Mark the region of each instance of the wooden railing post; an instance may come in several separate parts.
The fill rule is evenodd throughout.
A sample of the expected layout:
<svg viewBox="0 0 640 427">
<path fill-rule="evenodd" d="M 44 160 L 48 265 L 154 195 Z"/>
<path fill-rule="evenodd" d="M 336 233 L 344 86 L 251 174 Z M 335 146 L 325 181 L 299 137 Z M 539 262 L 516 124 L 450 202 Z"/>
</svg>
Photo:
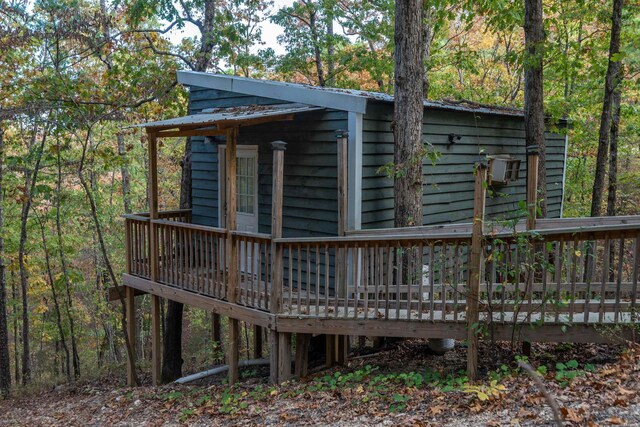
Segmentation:
<svg viewBox="0 0 640 427">
<path fill-rule="evenodd" d="M 272 192 L 272 215 L 271 232 L 272 238 L 271 255 L 271 294 L 272 292 L 270 311 L 275 314 L 279 313 L 282 308 L 283 268 L 283 246 L 274 241 L 282 236 L 283 194 L 284 164 L 284 153 L 287 144 L 282 141 L 275 141 L 270 144 L 273 151 Z M 272 329 L 269 333 L 270 359 L 270 382 L 275 383 L 287 381 L 291 375 L 291 334 L 278 333 Z"/>
<path fill-rule="evenodd" d="M 226 137 L 226 224 L 228 231 L 236 230 L 237 226 L 236 170 L 237 162 L 236 151 L 238 132 L 238 128 L 228 128 Z M 239 357 L 240 329 L 239 320 L 231 318 L 229 318 L 229 326 L 228 337 L 229 341 L 227 351 L 227 363 L 229 367 L 229 384 L 232 385 L 238 381 L 239 377 L 238 361 Z M 230 233 L 228 240 L 228 248 L 227 252 L 228 262 L 227 268 L 228 272 L 227 278 L 228 282 L 227 294 L 229 303 L 237 303 L 238 295 L 238 250 L 237 237 Z"/>
<path fill-rule="evenodd" d="M 150 279 L 153 283 L 158 281 L 159 263 L 159 256 L 157 227 L 154 221 L 158 219 L 159 215 L 158 210 L 158 172 L 157 165 L 158 161 L 157 146 L 157 138 L 154 132 L 148 131 L 149 177 L 149 229 L 149 255 Z M 161 380 L 161 367 L 160 304 L 160 297 L 152 294 L 151 311 L 152 358 L 152 381 L 154 385 L 158 385 Z"/>
<path fill-rule="evenodd" d="M 467 361 L 467 374 L 470 380 L 475 380 L 477 376 L 478 356 L 479 309 L 479 290 L 482 279 L 483 247 L 483 230 L 485 207 L 487 175 L 487 166 L 483 164 L 477 164 L 475 174 L 474 205 L 474 216 L 473 221 L 471 254 L 469 262 L 469 280 L 467 296 L 467 311 L 466 315 L 467 327 L 468 350 Z"/>
</svg>

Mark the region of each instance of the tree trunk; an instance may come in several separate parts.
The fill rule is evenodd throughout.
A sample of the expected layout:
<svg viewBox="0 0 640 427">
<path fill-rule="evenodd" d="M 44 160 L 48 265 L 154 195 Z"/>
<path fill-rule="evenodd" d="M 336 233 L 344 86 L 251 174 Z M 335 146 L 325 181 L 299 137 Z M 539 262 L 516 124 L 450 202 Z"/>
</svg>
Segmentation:
<svg viewBox="0 0 640 427">
<path fill-rule="evenodd" d="M 524 84 L 525 139 L 527 147 L 537 147 L 539 155 L 538 180 L 538 206 L 541 217 L 546 217 L 547 212 L 546 191 L 546 168 L 545 141 L 544 137 L 545 127 L 543 97 L 543 45 L 544 41 L 543 18 L 542 0 L 525 0 L 525 14 L 524 29 L 525 37 Z"/>
<path fill-rule="evenodd" d="M 183 313 L 183 304 L 172 300 L 168 300 L 167 306 L 165 330 L 163 342 L 163 363 L 161 377 L 163 383 L 172 381 L 182 376 L 182 335 Z"/>
<path fill-rule="evenodd" d="M 429 95 L 429 79 L 428 75 L 430 58 L 431 58 L 431 45 L 434 37 L 434 33 L 432 25 L 432 11 L 431 6 L 425 5 L 424 18 L 423 22 L 424 52 L 424 60 L 423 58 L 425 68 L 423 80 L 423 97 L 428 99 Z"/>
<path fill-rule="evenodd" d="M 613 5 L 612 22 L 608 61 L 608 67 L 606 72 L 603 103 L 600 124 L 596 165 L 592 195 L 591 216 L 596 217 L 601 215 L 601 208 L 605 183 L 605 172 L 607 160 L 609 137 L 611 127 L 612 105 L 620 68 L 621 65 L 618 56 L 620 49 L 620 39 L 622 20 L 622 11 L 624 0 L 614 0 Z"/>
<path fill-rule="evenodd" d="M 424 66 L 423 62 L 424 52 L 423 43 L 424 39 L 423 28 L 423 2 L 419 0 L 396 0 L 395 25 L 395 53 L 395 82 L 394 91 L 395 97 L 393 130 L 395 146 L 394 151 L 394 165 L 402 171 L 394 174 L 394 223 L 396 227 L 418 226 L 423 224 L 422 182 L 423 138 L 422 134 Z"/>
<path fill-rule="evenodd" d="M 21 381 L 20 375 L 19 350 L 19 335 L 18 320 L 19 316 L 18 309 L 18 305 L 14 303 L 12 312 L 13 314 L 13 326 L 14 348 L 14 381 L 17 386 Z M 13 270 L 11 270 L 11 278 L 12 298 L 14 302 L 18 300 L 18 293 L 15 281 L 15 275 Z"/>
<path fill-rule="evenodd" d="M 79 354 L 77 348 L 75 329 L 75 323 L 73 313 L 73 301 L 71 293 L 71 288 L 65 254 L 61 222 L 60 207 L 61 203 L 62 183 L 62 163 L 61 159 L 60 148 L 58 148 L 57 157 L 57 179 L 55 203 L 56 213 L 56 230 L 57 234 L 59 255 L 66 293 L 65 307 L 65 311 L 69 321 L 72 352 L 72 357 L 74 376 L 76 379 L 80 377 L 80 365 Z"/>
<path fill-rule="evenodd" d="M 206 72 L 211 64 L 213 55 L 213 50 L 216 45 L 215 23 L 216 15 L 216 0 L 204 0 L 204 19 L 202 27 L 201 42 L 196 63 L 195 61 L 194 71 Z"/>
<path fill-rule="evenodd" d="M 327 73 L 326 84 L 329 86 L 335 86 L 335 54 L 334 31 L 334 16 L 333 9 L 334 5 L 333 1 L 325 1 L 324 10 L 326 24 L 327 38 Z"/>
<path fill-rule="evenodd" d="M 36 161 L 32 172 L 25 171 L 25 192 L 21 215 L 21 225 L 18 256 L 22 297 L 22 327 L 23 343 L 22 366 L 22 385 L 29 384 L 31 377 L 30 342 L 29 335 L 28 286 L 28 274 L 25 262 L 25 255 L 27 239 L 27 224 L 32 201 L 32 196 L 34 192 L 40 166 L 44 146 L 47 138 L 48 126 L 45 129 L 36 153 Z M 37 129 L 34 129 L 35 136 Z"/>
<path fill-rule="evenodd" d="M 55 286 L 55 282 L 51 266 L 45 233 L 44 223 L 40 220 L 41 237 L 42 239 L 45 262 L 47 272 L 47 276 L 50 285 L 56 318 L 56 323 L 60 339 L 56 342 L 61 344 L 65 354 L 65 369 L 64 369 L 68 383 L 71 382 L 71 369 L 70 354 L 62 324 L 60 305 L 59 305 L 57 292 Z"/>
<path fill-rule="evenodd" d="M 124 137 L 122 133 L 117 133 L 117 141 L 118 153 L 121 158 L 122 163 L 121 168 L 121 173 L 122 189 L 124 209 L 125 213 L 127 214 L 131 213 L 130 186 L 130 174 L 127 160 L 126 155 L 126 149 L 124 143 Z"/>
<path fill-rule="evenodd" d="M 620 116 L 621 91 L 617 89 L 614 93 L 612 109 L 613 113 L 610 131 L 609 144 L 609 169 L 608 173 L 609 177 L 608 185 L 607 208 L 607 216 L 617 216 L 617 210 L 616 206 L 617 202 L 617 182 L 618 160 L 618 143 Z"/>
<path fill-rule="evenodd" d="M 309 25 L 314 45 L 314 50 L 316 70 L 318 78 L 318 84 L 321 88 L 326 86 L 326 79 L 324 73 L 324 66 L 322 58 L 322 53 L 320 43 L 321 43 L 318 31 L 317 15 L 315 10 L 311 10 L 309 18 Z"/>
<path fill-rule="evenodd" d="M 89 202 L 90 212 L 95 228 L 102 257 L 108 274 L 112 282 L 118 293 L 121 306 L 121 327 L 125 342 L 128 360 L 133 365 L 135 365 L 135 357 L 131 343 L 127 331 L 126 305 L 124 299 L 124 291 L 118 282 L 109 258 L 103 234 L 102 227 L 97 214 L 97 209 L 94 197 L 84 175 L 84 166 L 86 158 L 87 146 L 91 137 L 91 128 L 89 128 L 82 149 L 82 153 L 78 169 L 78 176 L 80 183 L 84 190 L 87 198 Z M 134 368 L 134 375 L 133 382 L 138 385 L 138 379 Z"/>
<path fill-rule="evenodd" d="M 5 231 L 4 226 L 3 192 L 4 164 L 4 132 L 2 126 L 0 126 L 0 397 L 8 394 L 10 390 L 11 384 L 10 359 L 9 350 L 8 323 L 6 302 L 7 302 L 6 282 L 5 269 L 5 256 L 4 235 Z"/>
<path fill-rule="evenodd" d="M 163 345 L 163 363 L 161 376 L 162 382 L 167 382 L 172 381 L 182 376 L 182 338 L 183 304 L 168 299 L 165 321 Z M 180 192 L 180 209 L 191 209 L 191 139 L 187 138 L 185 146 L 185 154 L 183 159 Z"/>
</svg>

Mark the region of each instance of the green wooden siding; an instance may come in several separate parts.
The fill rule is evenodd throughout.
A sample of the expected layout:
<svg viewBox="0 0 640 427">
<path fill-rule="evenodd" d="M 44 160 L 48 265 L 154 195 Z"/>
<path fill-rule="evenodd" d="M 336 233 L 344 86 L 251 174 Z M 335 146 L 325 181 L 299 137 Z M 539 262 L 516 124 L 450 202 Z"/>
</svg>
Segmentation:
<svg viewBox="0 0 640 427">
<path fill-rule="evenodd" d="M 240 129 L 238 144 L 243 145 L 258 145 L 258 192 L 259 232 L 270 233 L 271 225 L 272 154 L 270 142 L 280 140 L 287 142 L 284 166 L 283 233 L 285 237 L 304 236 L 329 236 L 337 234 L 337 158 L 335 130 L 347 128 L 347 112 L 325 110 L 297 115 L 293 121 L 275 122 Z M 192 173 L 193 223 L 214 226 L 219 224 L 218 211 L 218 144 L 224 144 L 224 137 L 211 139 L 193 138 L 192 143 Z M 283 101 L 244 95 L 223 91 L 191 87 L 190 112 L 195 113 L 205 108 L 213 108 L 255 104 L 275 104 Z"/>
<path fill-rule="evenodd" d="M 526 171 L 523 118 L 426 109 L 423 130 L 424 139 L 433 145 L 440 157 L 434 166 L 429 160 L 424 163 L 424 193 L 423 200 L 424 212 L 423 223 L 427 225 L 470 221 L 473 213 L 473 194 L 474 188 L 473 165 L 492 154 L 509 154 L 521 159 L 520 179 L 507 186 L 496 186 L 487 201 L 487 213 L 489 217 L 495 219 L 513 216 L 521 201 L 526 198 Z M 363 178 L 362 227 L 366 229 L 389 227 L 393 226 L 393 181 L 377 171 L 380 167 L 393 161 L 392 106 L 388 104 L 373 104 L 363 119 Z M 562 198 L 562 182 L 564 163 L 565 137 L 556 133 L 546 132 L 548 207 L 549 217 L 559 217 Z M 459 135 L 463 138 L 454 144 L 448 142 L 451 133 Z"/>
</svg>

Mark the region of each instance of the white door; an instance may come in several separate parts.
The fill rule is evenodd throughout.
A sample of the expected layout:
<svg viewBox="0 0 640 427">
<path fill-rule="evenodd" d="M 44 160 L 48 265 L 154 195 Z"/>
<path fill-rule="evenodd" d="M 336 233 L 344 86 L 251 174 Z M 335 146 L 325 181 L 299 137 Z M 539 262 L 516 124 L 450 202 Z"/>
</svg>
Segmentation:
<svg viewBox="0 0 640 427">
<path fill-rule="evenodd" d="M 258 153 L 257 146 L 237 146 L 236 185 L 236 200 L 237 230 L 258 233 Z M 219 151 L 219 166 L 220 174 L 219 179 L 220 211 L 221 225 L 226 227 L 226 178 L 225 161 L 226 151 L 223 145 Z M 252 264 L 255 257 L 253 251 L 246 251 L 242 246 L 239 260 L 242 270 L 248 273 L 258 267 Z"/>
</svg>

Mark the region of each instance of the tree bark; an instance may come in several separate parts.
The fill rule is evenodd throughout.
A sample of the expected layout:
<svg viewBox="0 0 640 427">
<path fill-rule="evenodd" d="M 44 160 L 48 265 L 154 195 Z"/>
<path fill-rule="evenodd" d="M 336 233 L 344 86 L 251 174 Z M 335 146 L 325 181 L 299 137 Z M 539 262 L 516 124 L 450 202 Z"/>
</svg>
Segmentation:
<svg viewBox="0 0 640 427">
<path fill-rule="evenodd" d="M 98 217 L 96 204 L 90 187 L 84 175 L 84 168 L 86 157 L 88 144 L 91 137 L 91 126 L 87 130 L 87 134 L 82 147 L 82 153 L 78 169 L 78 176 L 80 183 L 84 190 L 89 202 L 90 212 L 96 231 L 99 246 L 107 272 L 112 282 L 118 293 L 121 306 L 121 326 L 125 342 L 128 360 L 133 365 L 135 365 L 135 357 L 131 343 L 127 331 L 126 305 L 124 299 L 124 291 L 118 282 L 109 258 L 105 243 L 101 224 Z M 138 379 L 134 368 L 134 375 L 133 382 L 138 385 Z"/>
<path fill-rule="evenodd" d="M 428 74 L 431 55 L 431 45 L 434 37 L 434 33 L 432 23 L 432 15 L 433 13 L 431 7 L 427 4 L 425 4 L 424 18 L 423 21 L 424 53 L 424 66 L 425 68 L 423 80 L 423 98 L 429 98 L 429 78 Z"/>
<path fill-rule="evenodd" d="M 607 202 L 607 216 L 617 216 L 617 183 L 618 161 L 618 143 L 620 116 L 621 100 L 621 91 L 617 89 L 614 93 L 612 110 L 613 112 L 609 140 L 609 169 L 608 173 L 609 177 L 608 183 Z"/>
<path fill-rule="evenodd" d="M 624 0 L 614 0 L 613 5 L 611 34 L 608 61 L 608 67 L 606 72 L 603 102 L 600 124 L 596 165 L 592 195 L 591 216 L 596 217 L 601 215 L 601 208 L 605 183 L 605 173 L 608 151 L 609 136 L 611 129 L 611 121 L 614 92 L 618 83 L 618 77 L 621 65 L 620 61 L 617 57 L 620 51 L 620 41 L 622 21 L 622 11 Z"/>
<path fill-rule="evenodd" d="M 130 182 L 130 173 L 127 159 L 126 154 L 126 150 L 124 142 L 124 137 L 122 133 L 117 133 L 117 141 L 118 153 L 121 158 L 121 173 L 122 189 L 124 209 L 125 213 L 127 214 L 131 213 Z"/>
<path fill-rule="evenodd" d="M 422 171 L 423 149 L 422 127 L 423 113 L 424 52 L 423 15 L 423 2 L 419 0 L 396 0 L 395 25 L 395 50 L 394 54 L 395 64 L 395 80 L 394 93 L 395 97 L 393 130 L 395 146 L 394 151 L 394 164 L 398 170 L 394 175 L 394 223 L 397 228 L 423 224 L 422 189 Z"/>
<path fill-rule="evenodd" d="M 334 1 L 324 1 L 324 12 L 326 24 L 327 40 L 327 72 L 326 85 L 331 86 L 335 86 L 335 54 L 334 31 Z"/>
<path fill-rule="evenodd" d="M 546 193 L 546 179 L 545 128 L 543 94 L 543 50 L 544 37 L 542 0 L 525 0 L 525 13 L 524 30 L 525 36 L 524 85 L 525 139 L 527 147 L 537 147 L 539 155 L 538 180 L 538 206 L 541 217 L 546 217 L 547 212 Z"/>
<path fill-rule="evenodd" d="M 25 262 L 25 255 L 27 239 L 27 224 L 32 202 L 32 196 L 34 192 L 40 166 L 44 146 L 47 138 L 48 129 L 46 125 L 40 143 L 37 148 L 35 165 L 31 172 L 25 170 L 25 192 L 21 215 L 21 225 L 18 256 L 22 297 L 22 328 L 23 342 L 22 365 L 22 384 L 25 385 L 29 383 L 31 379 L 31 368 L 29 330 L 28 291 L 28 274 Z M 37 134 L 37 129 L 34 129 L 34 140 Z"/>
<path fill-rule="evenodd" d="M 15 384 L 19 384 L 21 382 L 20 373 L 20 362 L 19 351 L 19 335 L 18 320 L 19 316 L 17 303 L 13 309 L 13 327 L 14 349 L 14 378 Z M 11 281 L 12 297 L 13 301 L 18 301 L 18 291 L 16 285 L 15 278 L 15 274 L 13 270 L 11 270 Z"/>
<path fill-rule="evenodd" d="M 162 382 L 170 382 L 182 376 L 182 339 L 183 313 L 184 309 L 183 304 L 172 300 L 168 300 L 165 321 L 163 340 L 163 363 L 161 375 Z M 191 209 L 191 139 L 188 137 L 185 146 L 185 154 L 183 159 L 180 192 L 180 209 Z"/>
<path fill-rule="evenodd" d="M 65 287 L 66 294 L 65 307 L 65 311 L 69 321 L 70 333 L 72 352 L 72 360 L 75 379 L 80 378 L 80 362 L 76 339 L 75 328 L 75 322 L 73 314 L 73 301 L 71 293 L 71 288 L 65 254 L 61 222 L 60 207 L 61 203 L 62 183 L 62 163 L 61 159 L 60 148 L 58 148 L 57 157 L 57 179 L 55 203 L 56 213 L 56 229 L 58 241 L 58 248 L 60 261 Z"/>
<path fill-rule="evenodd" d="M 49 281 L 55 311 L 57 327 L 60 338 L 56 343 L 61 343 L 65 356 L 65 369 L 64 369 L 68 383 L 71 382 L 71 358 L 62 323 L 61 312 L 58 298 L 58 294 L 55 286 L 55 282 L 51 266 L 49 253 L 46 238 L 44 224 L 40 218 L 41 239 L 42 238 L 43 247 L 47 277 Z"/>
<path fill-rule="evenodd" d="M 8 394 L 11 387 L 10 359 L 9 350 L 8 323 L 6 302 L 7 302 L 6 282 L 5 269 L 5 249 L 3 236 L 5 232 L 4 225 L 3 193 L 4 163 L 4 131 L 2 126 L 0 126 L 0 397 Z"/>
<path fill-rule="evenodd" d="M 316 9 L 310 9 L 309 22 L 309 27 L 312 37 L 314 45 L 314 52 L 316 69 L 318 80 L 318 84 L 321 88 L 326 86 L 326 79 L 324 73 L 324 66 L 322 58 L 322 54 L 320 44 L 321 43 L 318 31 L 317 14 Z"/>
</svg>

